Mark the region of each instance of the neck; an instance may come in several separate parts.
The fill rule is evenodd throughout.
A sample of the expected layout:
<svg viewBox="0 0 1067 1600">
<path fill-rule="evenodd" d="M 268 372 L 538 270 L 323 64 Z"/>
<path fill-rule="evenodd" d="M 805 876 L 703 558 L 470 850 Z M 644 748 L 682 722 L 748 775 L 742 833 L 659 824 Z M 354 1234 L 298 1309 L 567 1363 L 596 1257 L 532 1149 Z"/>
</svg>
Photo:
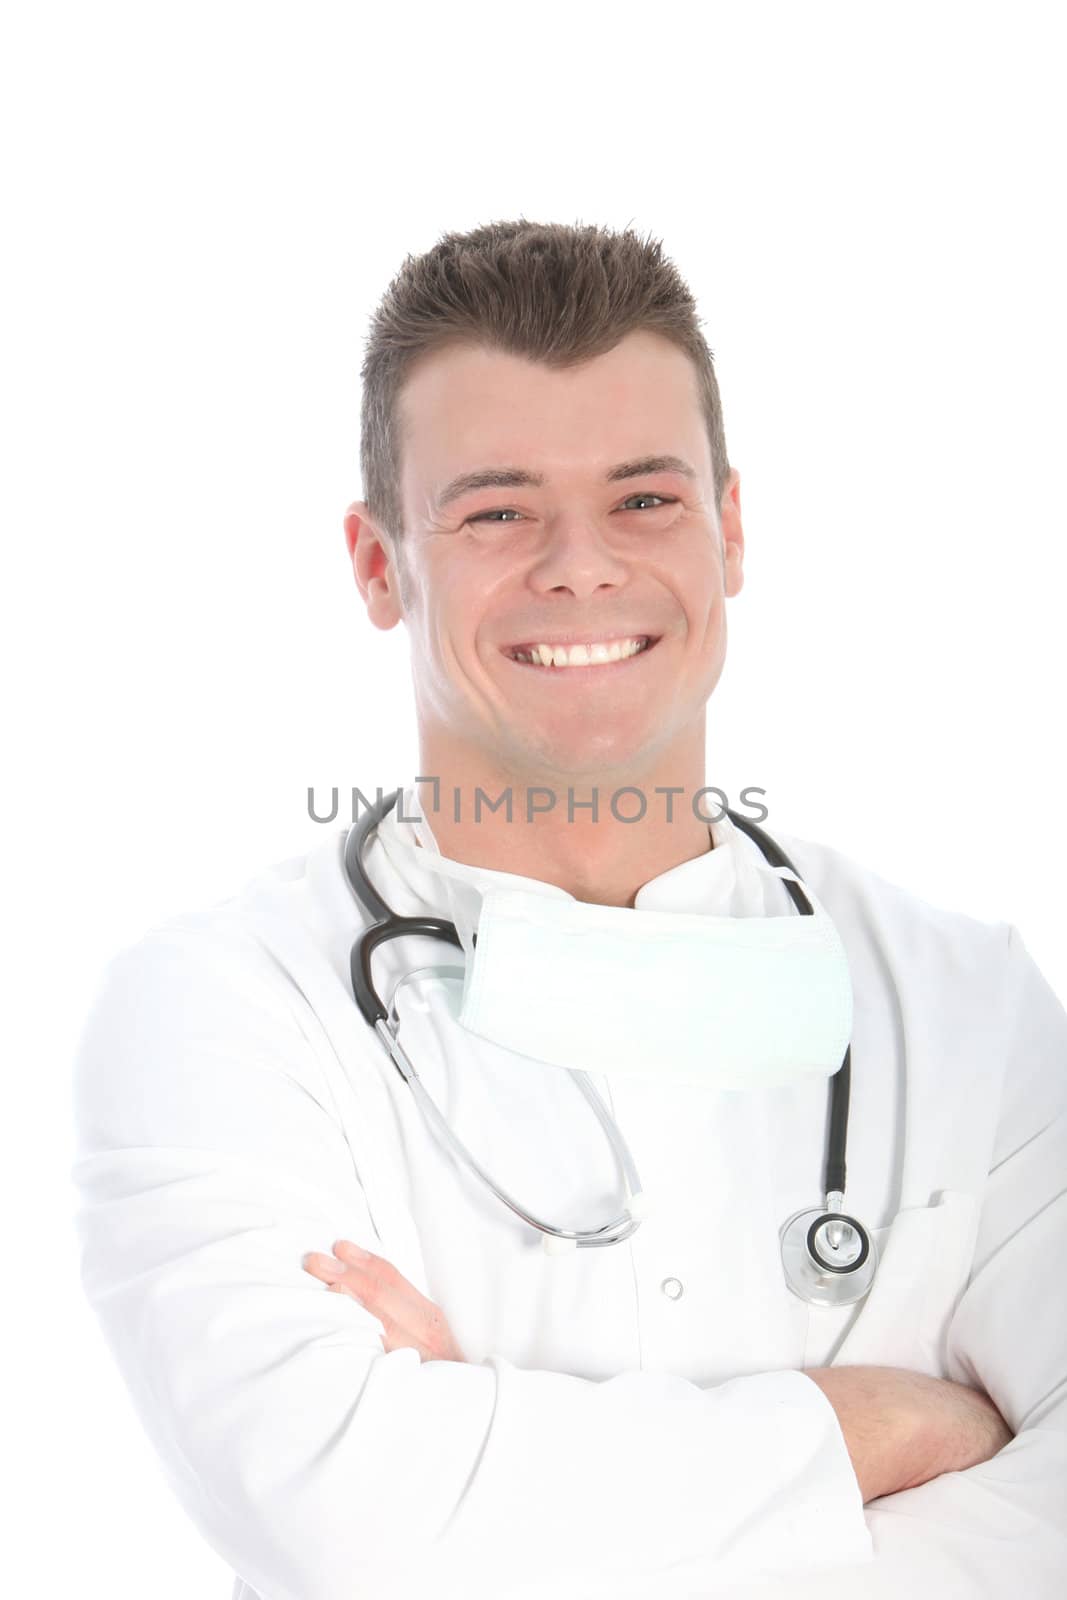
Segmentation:
<svg viewBox="0 0 1067 1600">
<path fill-rule="evenodd" d="M 419 773 L 438 780 L 416 784 L 416 815 L 425 818 L 443 855 L 459 862 L 517 874 L 556 885 L 583 902 L 632 907 L 637 891 L 647 882 L 712 848 L 708 822 L 720 814 L 721 796 L 699 793 L 706 785 L 703 740 L 698 748 L 644 765 L 575 774 L 544 768 L 519 772 L 497 767 L 477 751 L 462 761 L 444 759 L 427 739 L 421 742 Z"/>
</svg>

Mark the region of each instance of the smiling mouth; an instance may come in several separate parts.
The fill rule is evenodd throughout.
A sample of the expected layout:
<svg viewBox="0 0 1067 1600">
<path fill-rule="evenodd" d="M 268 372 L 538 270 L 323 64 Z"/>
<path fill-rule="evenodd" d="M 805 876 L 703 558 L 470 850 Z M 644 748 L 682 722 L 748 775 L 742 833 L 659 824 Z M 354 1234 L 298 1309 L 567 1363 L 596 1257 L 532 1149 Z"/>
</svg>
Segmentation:
<svg viewBox="0 0 1067 1600">
<path fill-rule="evenodd" d="M 554 645 L 532 643 L 508 648 L 502 652 L 510 660 L 533 669 L 552 673 L 561 671 L 602 669 L 622 666 L 640 655 L 646 654 L 658 643 L 660 636 L 630 636 L 586 644 Z"/>
</svg>

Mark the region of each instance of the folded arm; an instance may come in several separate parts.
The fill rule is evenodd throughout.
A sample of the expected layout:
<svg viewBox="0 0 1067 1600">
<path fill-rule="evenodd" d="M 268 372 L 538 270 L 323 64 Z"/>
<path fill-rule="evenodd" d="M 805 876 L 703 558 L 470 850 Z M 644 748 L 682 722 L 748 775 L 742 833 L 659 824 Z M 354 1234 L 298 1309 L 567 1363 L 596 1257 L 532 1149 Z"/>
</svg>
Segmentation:
<svg viewBox="0 0 1067 1600">
<path fill-rule="evenodd" d="M 671 1573 L 699 1574 L 708 1584 L 775 1571 L 798 1573 L 871 1557 L 859 1490 L 833 1409 L 816 1385 L 798 1371 L 740 1378 L 708 1390 L 672 1375 L 633 1371 L 599 1383 L 552 1371 L 524 1370 L 495 1355 L 480 1364 L 422 1359 L 414 1348 L 384 1349 L 379 1319 L 344 1295 L 327 1293 L 301 1266 L 308 1249 L 351 1237 L 376 1247 L 367 1202 L 299 1010 L 304 1000 L 247 937 L 187 928 L 154 932 L 112 961 L 84 1033 L 74 1073 L 82 1284 L 176 1495 L 209 1544 L 267 1600 L 341 1600 L 359 1595 L 455 1594 L 624 1593 L 623 1575 L 647 1574 L 650 1592 L 669 1594 Z"/>
<path fill-rule="evenodd" d="M 1008 928 L 1000 1019 L 1006 1029 L 1004 1088 L 996 1140 L 983 1198 L 972 1273 L 947 1331 L 947 1377 L 988 1394 L 1015 1435 L 993 1458 L 866 1504 L 865 1516 L 874 1541 L 875 1562 L 737 1589 L 750 1600 L 873 1600 L 935 1595 L 941 1600 L 1001 1600 L 1016 1593 L 1030 1600 L 1059 1600 L 1067 1590 L 1067 1223 L 1067 1014 L 1012 928 Z M 735 1593 L 728 1587 L 714 1592 L 722 1600 Z"/>
</svg>

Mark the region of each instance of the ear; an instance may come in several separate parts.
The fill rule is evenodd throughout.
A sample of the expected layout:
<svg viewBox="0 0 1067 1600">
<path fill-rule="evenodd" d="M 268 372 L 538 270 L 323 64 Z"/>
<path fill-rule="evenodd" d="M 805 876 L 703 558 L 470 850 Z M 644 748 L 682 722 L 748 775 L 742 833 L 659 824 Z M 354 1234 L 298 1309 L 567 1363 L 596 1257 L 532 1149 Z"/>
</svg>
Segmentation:
<svg viewBox="0 0 1067 1600">
<path fill-rule="evenodd" d="M 348 507 L 344 519 L 345 538 L 357 585 L 372 623 L 385 631 L 393 627 L 403 618 L 403 608 L 398 570 L 391 539 L 370 517 L 365 502 L 355 501 Z"/>
<path fill-rule="evenodd" d="M 743 584 L 744 539 L 741 518 L 739 473 L 732 468 L 723 495 L 721 505 L 721 514 L 725 591 L 726 597 L 732 597 L 739 593 Z"/>
</svg>

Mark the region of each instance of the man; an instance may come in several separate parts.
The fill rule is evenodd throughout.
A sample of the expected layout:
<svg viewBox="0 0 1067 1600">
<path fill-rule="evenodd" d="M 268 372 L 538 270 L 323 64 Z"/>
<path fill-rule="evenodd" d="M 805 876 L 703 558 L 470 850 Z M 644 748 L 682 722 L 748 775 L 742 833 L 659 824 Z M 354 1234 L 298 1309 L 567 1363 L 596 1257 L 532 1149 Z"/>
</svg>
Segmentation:
<svg viewBox="0 0 1067 1600">
<path fill-rule="evenodd" d="M 739 478 L 727 458 L 716 380 L 687 289 L 656 246 L 624 233 L 517 222 L 450 235 L 402 269 L 375 316 L 363 376 L 363 500 L 344 519 L 356 583 L 375 627 L 407 627 L 420 738 L 416 773 L 366 845 L 367 878 L 397 914 L 453 921 L 468 964 L 460 1015 L 453 979 L 420 975 L 396 993 L 402 1045 L 450 1130 L 512 1202 L 505 1205 L 450 1148 L 352 1000 L 351 944 L 376 918 L 356 903 L 343 858 L 347 829 L 260 877 L 231 902 L 154 929 L 112 963 L 79 1052 L 76 1105 L 84 1285 L 181 1503 L 238 1575 L 234 1600 L 337 1600 L 358 1594 L 669 1595 L 1054 1595 L 1067 1579 L 1067 1291 L 1057 1265 L 1066 1243 L 1067 1018 L 1013 930 L 930 907 L 826 847 L 778 833 L 814 904 L 807 918 L 744 827 L 707 805 L 705 711 L 726 655 L 725 603 L 743 582 Z M 785 1279 L 780 1224 L 820 1200 L 828 1089 L 851 1038 L 847 1213 L 869 1223 L 873 1277 L 860 1297 L 803 1298 Z M 547 1255 L 532 1216 L 573 1235 L 620 1217 L 620 1165 L 570 1066 L 588 1069 L 634 1159 L 646 1207 L 618 1242 Z M 373 960 L 381 994 L 449 955 L 421 933 L 382 946 Z M 807 1071 L 767 1075 L 771 1041 L 783 1037 Z M 694 973 L 678 1006 L 662 999 L 674 973 Z M 612 995 L 606 949 L 633 963 Z"/>
</svg>

